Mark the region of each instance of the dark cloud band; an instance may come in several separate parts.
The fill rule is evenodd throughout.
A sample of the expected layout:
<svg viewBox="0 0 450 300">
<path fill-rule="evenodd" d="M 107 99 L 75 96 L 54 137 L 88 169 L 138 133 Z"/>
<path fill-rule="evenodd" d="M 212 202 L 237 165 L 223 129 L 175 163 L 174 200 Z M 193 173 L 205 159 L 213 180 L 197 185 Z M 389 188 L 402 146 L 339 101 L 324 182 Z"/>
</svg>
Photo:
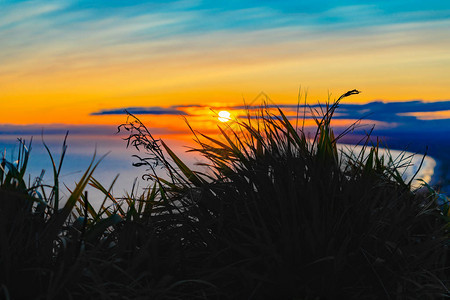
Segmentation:
<svg viewBox="0 0 450 300">
<path fill-rule="evenodd" d="M 132 107 L 115 109 L 107 110 L 102 110 L 98 112 L 91 113 L 91 115 L 123 115 L 127 114 L 127 111 L 133 114 L 137 115 L 141 115 L 145 114 L 150 115 L 188 115 L 185 111 L 179 110 L 175 107 L 171 108 L 166 108 L 155 106 L 150 107 Z"/>
</svg>

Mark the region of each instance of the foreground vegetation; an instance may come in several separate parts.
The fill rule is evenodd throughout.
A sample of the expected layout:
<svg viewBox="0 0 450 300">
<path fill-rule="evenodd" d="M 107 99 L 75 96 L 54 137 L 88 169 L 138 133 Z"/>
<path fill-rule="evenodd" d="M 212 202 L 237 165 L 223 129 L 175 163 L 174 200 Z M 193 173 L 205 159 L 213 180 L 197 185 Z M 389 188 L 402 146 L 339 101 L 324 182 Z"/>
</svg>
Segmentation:
<svg viewBox="0 0 450 300">
<path fill-rule="evenodd" d="M 143 152 L 137 165 L 145 165 L 149 168 L 150 187 L 140 196 L 133 192 L 123 198 L 115 198 L 92 174 L 99 162 L 94 160 L 63 206 L 60 202 L 58 178 L 66 147 L 64 142 L 60 163 L 54 162 L 54 183 L 50 186 L 42 185 L 42 177 L 29 184 L 24 181 L 29 152 L 23 142 L 17 165 L 2 159 L 0 175 L 0 297 L 7 299 L 74 299 L 81 296 L 95 299 L 433 299 L 448 297 L 448 203 L 430 188 L 429 193 L 416 193 L 401 177 L 402 162 L 378 156 L 378 145 L 369 145 L 369 138 L 363 142 L 364 146 L 360 153 L 340 153 L 336 147 L 339 137 L 335 138 L 330 123 L 340 100 L 358 92 L 350 90 L 331 105 L 327 105 L 316 120 L 317 130 L 310 140 L 303 128 L 291 123 L 280 109 L 276 116 L 262 107 L 258 113 L 221 129 L 221 140 L 193 131 L 199 147 L 191 150 L 206 158 L 208 171 L 203 173 L 189 169 L 163 141 L 155 139 L 143 124 L 133 116 L 118 129 L 129 132 L 127 143 Z M 94 210 L 83 190 L 89 184 L 102 191 L 106 196 L 99 210 Z M 160 167 L 168 173 L 163 179 L 155 175 Z"/>
</svg>

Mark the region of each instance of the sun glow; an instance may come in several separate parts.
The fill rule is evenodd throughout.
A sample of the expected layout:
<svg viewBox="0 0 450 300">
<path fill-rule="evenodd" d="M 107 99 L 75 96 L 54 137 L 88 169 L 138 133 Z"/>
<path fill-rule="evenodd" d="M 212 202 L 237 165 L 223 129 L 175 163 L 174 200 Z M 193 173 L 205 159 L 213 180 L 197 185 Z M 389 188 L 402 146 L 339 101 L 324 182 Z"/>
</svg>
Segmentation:
<svg viewBox="0 0 450 300">
<path fill-rule="evenodd" d="M 230 112 L 226 111 L 220 111 L 218 114 L 218 120 L 222 122 L 227 122 L 231 120 L 230 116 L 231 116 Z"/>
</svg>

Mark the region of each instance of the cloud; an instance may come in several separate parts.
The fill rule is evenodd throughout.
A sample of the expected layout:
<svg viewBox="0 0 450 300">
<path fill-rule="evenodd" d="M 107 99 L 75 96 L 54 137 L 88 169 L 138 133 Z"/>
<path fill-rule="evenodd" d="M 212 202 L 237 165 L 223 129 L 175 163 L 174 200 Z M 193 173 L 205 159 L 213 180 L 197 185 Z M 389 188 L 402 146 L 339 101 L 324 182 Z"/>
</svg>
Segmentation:
<svg viewBox="0 0 450 300">
<path fill-rule="evenodd" d="M 203 104 L 185 104 L 183 105 L 173 105 L 170 107 L 176 109 L 181 108 L 198 108 L 211 107 Z"/>
<path fill-rule="evenodd" d="M 33 136 L 35 139 L 39 139 L 43 133 L 44 139 L 48 136 L 64 136 L 69 131 L 69 136 L 80 135 L 90 135 L 112 136 L 117 133 L 118 129 L 116 125 L 81 125 L 59 124 L 38 124 L 22 125 L 0 124 L 0 136 L 23 137 Z M 157 134 L 175 134 L 186 133 L 186 131 L 175 130 L 168 128 L 152 128 L 152 133 Z M 0 144 L 4 143 L 0 140 Z"/>
<path fill-rule="evenodd" d="M 375 121 L 387 124 L 391 124 L 390 130 L 396 130 L 421 131 L 433 129 L 440 131 L 450 131 L 450 100 L 444 101 L 427 102 L 419 100 L 397 102 L 393 101 L 375 101 L 364 104 L 358 104 L 340 103 L 333 118 L 345 120 L 355 120 L 362 119 L 366 121 Z M 175 105 L 168 107 L 153 106 L 149 107 L 133 107 L 99 111 L 91 114 L 92 115 L 126 114 L 125 110 L 137 115 L 142 114 L 165 115 L 178 115 L 203 116 L 205 108 L 215 111 L 225 109 L 238 111 L 247 109 L 252 110 L 258 110 L 261 106 L 254 101 L 248 105 L 222 106 L 209 106 L 202 104 L 193 104 Z M 326 109 L 323 104 L 304 105 L 290 104 L 275 104 L 273 102 L 263 106 L 270 109 L 280 108 L 287 113 L 298 112 L 302 117 L 304 110 L 306 118 L 313 118 L 311 111 L 319 112 Z M 290 119 L 295 118 L 295 115 L 287 115 Z M 189 110 L 188 114 L 185 110 Z M 197 108 L 199 113 L 196 113 Z"/>
<path fill-rule="evenodd" d="M 19 136 L 23 135 L 40 136 L 41 134 L 48 135 L 64 135 L 68 130 L 70 134 L 90 134 L 94 135 L 99 134 L 109 134 L 113 133 L 117 131 L 115 126 L 105 125 L 79 125 L 57 124 L 38 124 L 22 125 L 0 124 L 0 135 L 10 135 Z"/>
<path fill-rule="evenodd" d="M 401 129 L 411 131 L 424 131 L 432 129 L 439 131 L 450 131 L 450 115 L 445 116 L 445 111 L 450 110 L 450 101 L 425 102 L 418 100 L 414 101 L 396 102 L 388 102 L 376 101 L 361 105 L 355 104 L 341 104 L 337 111 L 338 113 L 335 118 L 340 119 L 357 119 L 361 118 L 384 122 L 392 123 L 396 124 L 397 130 Z M 442 112 L 437 119 L 431 118 L 433 112 Z M 430 116 L 426 119 L 421 119 L 421 113 Z"/>
<path fill-rule="evenodd" d="M 185 112 L 177 109 L 177 107 L 171 107 L 167 108 L 156 106 L 149 107 L 132 107 L 113 109 L 107 110 L 103 110 L 96 112 L 91 113 L 91 115 L 123 115 L 127 114 L 127 111 L 135 115 L 144 115 L 142 114 L 149 115 L 189 115 Z"/>
<path fill-rule="evenodd" d="M 380 118 L 384 120 L 384 115 L 397 115 L 401 113 L 433 112 L 450 110 L 450 100 L 429 102 L 421 100 L 399 101 L 387 101 L 377 100 L 363 104 L 355 104 L 343 103 L 339 104 L 338 112 L 342 115 L 348 117 L 358 115 L 370 114 L 375 118 Z M 317 109 L 324 106 L 324 104 L 301 105 L 293 104 L 277 104 L 273 103 L 266 106 L 272 108 L 278 107 L 287 109 L 288 110 L 296 110 L 298 106 L 300 109 L 309 108 Z M 235 109 L 244 109 L 248 107 L 253 108 L 258 108 L 255 101 L 248 106 L 240 105 L 229 107 Z"/>
<path fill-rule="evenodd" d="M 114 52 L 120 56 L 126 52 L 128 46 L 133 46 L 135 52 L 131 57 L 145 56 L 145 53 L 164 55 L 183 52 L 191 39 L 204 41 L 198 48 L 203 48 L 205 43 L 227 46 L 244 46 L 288 42 L 298 40 L 314 40 L 331 31 L 353 28 L 351 34 L 355 36 L 356 28 L 392 25 L 404 23 L 410 24 L 418 21 L 416 28 L 421 28 L 424 22 L 437 22 L 448 19 L 448 10 L 435 11 L 427 6 L 412 9 L 413 5 L 408 5 L 409 11 L 402 14 L 404 7 L 378 4 L 364 5 L 350 5 L 353 1 L 338 3 L 330 2 L 313 5 L 299 5 L 292 1 L 282 4 L 271 1 L 257 4 L 253 2 L 234 3 L 227 5 L 220 5 L 207 1 L 201 3 L 176 1 L 163 5 L 153 4 L 123 5 L 100 1 L 93 5 L 82 6 L 76 2 L 31 1 L 4 5 L 0 4 L 0 9 L 6 17 L 0 20 L 0 39 L 2 46 L 0 53 L 0 62 L 7 62 L 14 58 L 18 61 L 34 57 L 51 59 L 57 56 L 85 55 Z M 165 43 L 175 43 L 183 46 L 172 48 L 170 53 L 166 53 Z M 440 24 L 444 29 L 449 24 Z M 293 46 L 297 50 L 301 48 Z"/>
<path fill-rule="evenodd" d="M 0 29 L 7 29 L 19 24 L 28 22 L 33 19 L 38 19 L 43 17 L 47 17 L 53 13 L 63 10 L 69 6 L 69 2 L 63 0 L 61 1 L 48 1 L 44 2 L 40 1 L 27 1 L 19 3 L 9 4 L 2 4 L 2 12 L 4 12 L 0 21 Z"/>
</svg>

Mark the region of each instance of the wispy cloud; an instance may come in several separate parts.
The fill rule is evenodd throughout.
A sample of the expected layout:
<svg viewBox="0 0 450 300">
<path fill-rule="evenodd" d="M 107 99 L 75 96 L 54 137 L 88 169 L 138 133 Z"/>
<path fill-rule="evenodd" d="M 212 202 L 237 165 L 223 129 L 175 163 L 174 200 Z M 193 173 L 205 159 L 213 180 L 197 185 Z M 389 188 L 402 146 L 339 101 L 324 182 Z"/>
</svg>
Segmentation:
<svg viewBox="0 0 450 300">
<path fill-rule="evenodd" d="M 0 135 L 12 135 L 18 137 L 30 136 L 34 136 L 38 138 L 42 135 L 45 137 L 47 135 L 64 135 L 68 130 L 70 134 L 81 134 L 102 135 L 111 135 L 114 131 L 114 126 L 98 125 L 93 126 L 91 125 L 64 125 L 60 124 L 44 125 L 36 124 L 24 125 L 20 125 L 2 124 L 0 127 Z"/>
<path fill-rule="evenodd" d="M 209 45 L 206 49 L 213 47 L 216 51 L 221 48 L 257 46 L 278 43 L 304 44 L 310 40 L 320 39 L 323 44 L 323 35 L 329 36 L 330 32 L 342 31 L 352 35 L 386 33 L 382 28 L 392 30 L 386 26 L 402 24 L 413 24 L 440 23 L 444 28 L 450 16 L 450 10 L 433 11 L 433 16 L 429 12 L 433 9 L 424 7 L 420 10 L 405 11 L 395 7 L 380 4 L 362 5 L 352 5 L 329 2 L 310 6 L 297 5 L 289 1 L 285 5 L 272 2 L 257 5 L 245 1 L 241 4 L 217 5 L 210 2 L 173 2 L 163 5 L 155 3 L 135 5 L 113 5 L 101 2 L 87 7 L 81 6 L 75 1 L 52 1 L 12 2 L 0 8 L 3 16 L 0 20 L 0 39 L 2 46 L 0 53 L 0 62 L 7 63 L 14 58 L 30 60 L 32 58 L 47 59 L 46 63 L 57 62 L 62 58 L 84 57 L 85 58 L 108 54 L 108 60 L 117 56 L 123 61 L 158 55 L 178 55 L 182 53 L 191 53 Z M 124 56 L 131 50 L 134 55 Z M 363 28 L 376 28 L 367 31 Z"/>
<path fill-rule="evenodd" d="M 64 136 L 68 131 L 70 136 L 77 135 L 100 136 L 113 138 L 117 136 L 113 135 L 119 132 L 116 125 L 78 125 L 56 124 L 48 124 L 44 125 L 40 124 L 20 125 L 0 124 L 0 135 L 4 136 L 21 137 L 27 138 L 27 137 L 31 136 L 35 139 L 40 139 L 41 136 L 45 137 L 50 136 Z M 169 128 L 152 128 L 152 134 L 183 134 L 187 132 L 186 130 L 176 130 Z"/>
<path fill-rule="evenodd" d="M 140 115 L 187 115 L 187 113 L 181 110 L 174 108 L 167 108 L 155 106 L 150 107 L 132 107 L 113 109 L 109 109 L 91 113 L 91 115 L 126 115 L 128 111 L 130 114 Z"/>
</svg>

